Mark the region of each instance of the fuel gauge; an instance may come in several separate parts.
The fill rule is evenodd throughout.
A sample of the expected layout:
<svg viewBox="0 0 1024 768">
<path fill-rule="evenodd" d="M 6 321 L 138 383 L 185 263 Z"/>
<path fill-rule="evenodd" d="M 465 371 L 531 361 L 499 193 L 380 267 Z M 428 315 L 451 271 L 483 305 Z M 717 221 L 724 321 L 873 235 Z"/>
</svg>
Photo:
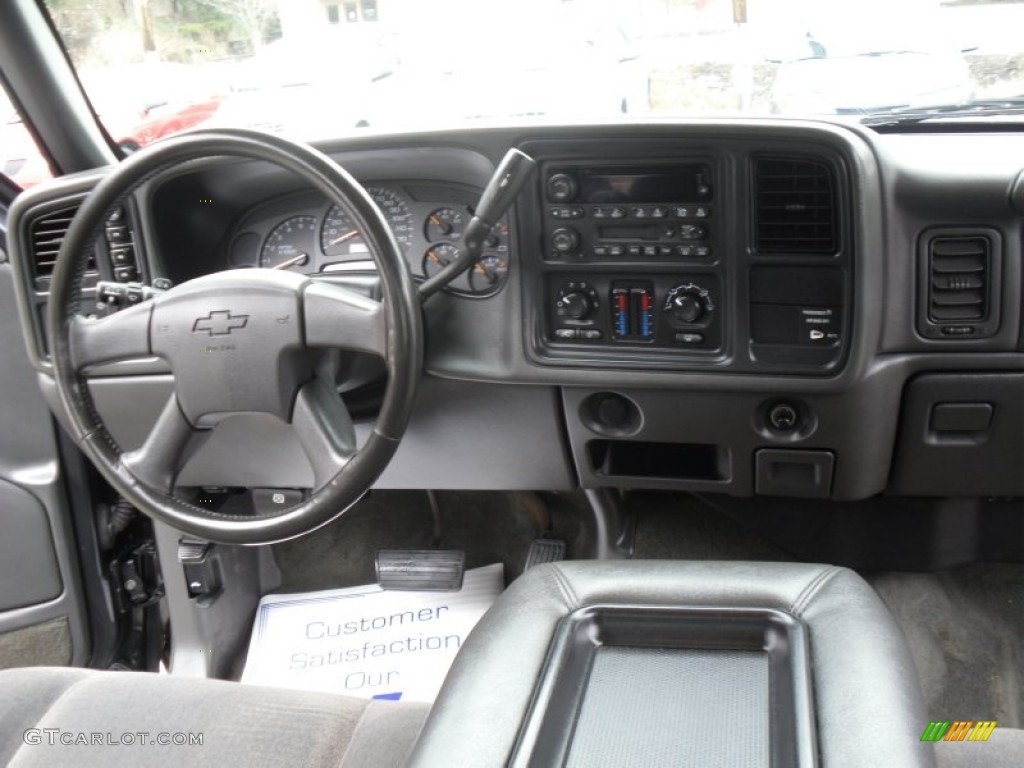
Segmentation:
<svg viewBox="0 0 1024 768">
<path fill-rule="evenodd" d="M 425 234 L 428 241 L 434 241 L 446 239 L 455 240 L 461 237 L 464 228 L 467 222 L 468 213 L 449 207 L 434 210 L 427 218 L 425 225 Z"/>
<path fill-rule="evenodd" d="M 423 273 L 429 278 L 437 274 L 457 258 L 459 254 L 457 247 L 451 244 L 440 244 L 429 247 L 425 255 L 422 264 Z"/>
</svg>

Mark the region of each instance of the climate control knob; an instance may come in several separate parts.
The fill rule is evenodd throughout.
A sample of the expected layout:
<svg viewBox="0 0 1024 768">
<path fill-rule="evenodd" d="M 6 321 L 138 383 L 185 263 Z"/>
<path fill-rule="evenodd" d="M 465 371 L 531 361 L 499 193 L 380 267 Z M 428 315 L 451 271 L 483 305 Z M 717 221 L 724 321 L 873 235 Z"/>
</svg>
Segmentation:
<svg viewBox="0 0 1024 768">
<path fill-rule="evenodd" d="M 708 290 L 694 283 L 683 283 L 675 286 L 668 291 L 663 309 L 677 325 L 691 325 L 703 322 L 714 309 L 714 305 Z"/>
<path fill-rule="evenodd" d="M 699 297 L 691 294 L 683 294 L 676 297 L 673 302 L 672 312 L 674 317 L 681 322 L 689 324 L 698 321 L 704 313 L 704 307 Z"/>
<path fill-rule="evenodd" d="M 559 254 L 569 254 L 575 252 L 578 248 L 580 240 L 579 235 L 576 230 L 570 227 L 561 227 L 552 232 L 551 237 L 551 244 L 554 251 Z"/>
<path fill-rule="evenodd" d="M 580 292 L 573 292 L 565 295 L 561 298 L 561 303 L 566 317 L 576 320 L 581 320 L 587 317 L 592 309 L 591 303 L 589 297 Z"/>
<path fill-rule="evenodd" d="M 558 293 L 555 308 L 556 317 L 563 320 L 576 321 L 587 321 L 598 306 L 599 302 L 596 293 L 592 287 L 585 282 L 570 282 L 562 286 Z"/>
</svg>

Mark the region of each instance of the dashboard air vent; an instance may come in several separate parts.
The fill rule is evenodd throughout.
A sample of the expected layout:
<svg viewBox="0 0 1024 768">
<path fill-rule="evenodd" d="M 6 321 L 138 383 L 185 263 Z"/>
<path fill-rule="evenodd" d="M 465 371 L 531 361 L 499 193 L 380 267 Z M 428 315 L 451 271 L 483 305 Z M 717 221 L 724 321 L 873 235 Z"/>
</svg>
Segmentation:
<svg viewBox="0 0 1024 768">
<path fill-rule="evenodd" d="M 997 287 L 998 277 L 999 238 L 997 234 L 986 231 L 933 231 L 921 240 L 921 303 L 919 324 L 924 335 L 935 338 L 976 337 L 990 335 L 998 325 Z"/>
<path fill-rule="evenodd" d="M 982 237 L 934 237 L 929 244 L 930 280 L 928 303 L 929 318 L 932 322 L 941 323 L 984 320 L 987 313 L 987 278 L 990 249 L 988 240 Z"/>
<path fill-rule="evenodd" d="M 838 231 L 835 181 L 831 167 L 824 162 L 799 158 L 763 157 L 755 160 L 755 245 L 759 253 L 833 255 L 837 250 Z"/>
<path fill-rule="evenodd" d="M 78 205 L 74 204 L 43 215 L 33 221 L 30 228 L 32 259 L 35 279 L 46 281 L 52 275 L 58 252 L 72 220 L 77 212 Z M 88 270 L 95 269 L 91 258 Z"/>
</svg>

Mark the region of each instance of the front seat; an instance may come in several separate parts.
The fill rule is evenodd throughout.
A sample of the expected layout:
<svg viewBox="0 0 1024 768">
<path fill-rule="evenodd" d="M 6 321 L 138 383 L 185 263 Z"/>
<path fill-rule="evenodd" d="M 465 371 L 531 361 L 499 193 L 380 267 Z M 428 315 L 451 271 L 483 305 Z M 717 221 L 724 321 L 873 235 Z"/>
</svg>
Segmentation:
<svg viewBox="0 0 1024 768">
<path fill-rule="evenodd" d="M 798 563 L 587 561 L 543 565 L 530 570 L 503 593 L 467 639 L 425 723 L 426 706 L 255 687 L 226 682 L 66 669 L 21 669 L 0 673 L 0 759 L 15 766 L 204 765 L 290 766 L 337 765 L 493 766 L 516 765 L 640 766 L 672 765 L 857 767 L 871 765 L 929 768 L 935 764 L 933 749 L 919 738 L 928 723 L 915 670 L 904 637 L 878 596 L 857 574 L 842 568 Z M 203 746 L 132 744 L 61 744 L 60 733 L 121 737 L 143 731 L 151 741 L 159 733 L 203 733 Z M 60 729 L 54 745 L 44 729 Z"/>
<path fill-rule="evenodd" d="M 24 768 L 64 765 L 82 768 L 128 765 L 165 766 L 340 766 L 404 766 L 428 710 L 428 704 L 364 700 L 346 696 L 251 686 L 216 680 L 180 678 L 146 673 L 114 672 L 61 668 L 23 668 L 0 671 L 0 765 Z M 193 733 L 201 736 L 202 744 L 188 743 Z"/>
</svg>

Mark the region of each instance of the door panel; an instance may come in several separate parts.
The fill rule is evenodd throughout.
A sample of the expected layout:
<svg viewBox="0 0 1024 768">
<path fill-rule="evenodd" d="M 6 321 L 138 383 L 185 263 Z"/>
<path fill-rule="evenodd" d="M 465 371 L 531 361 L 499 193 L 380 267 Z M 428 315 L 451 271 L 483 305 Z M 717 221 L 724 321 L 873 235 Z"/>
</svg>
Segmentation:
<svg viewBox="0 0 1024 768">
<path fill-rule="evenodd" d="M 30 493 L 4 480 L 0 480 L 0 509 L 2 513 L 2 535 L 0 541 L 0 612 L 49 601 L 59 597 L 62 587 L 51 531 L 45 509 Z"/>
<path fill-rule="evenodd" d="M 43 399 L 26 352 L 15 298 L 14 277 L 6 256 L 5 207 L 0 209 L 0 418 L 0 668 L 36 664 L 64 664 L 85 665 L 89 658 L 89 644 L 76 550 L 58 454 L 54 420 Z"/>
</svg>

